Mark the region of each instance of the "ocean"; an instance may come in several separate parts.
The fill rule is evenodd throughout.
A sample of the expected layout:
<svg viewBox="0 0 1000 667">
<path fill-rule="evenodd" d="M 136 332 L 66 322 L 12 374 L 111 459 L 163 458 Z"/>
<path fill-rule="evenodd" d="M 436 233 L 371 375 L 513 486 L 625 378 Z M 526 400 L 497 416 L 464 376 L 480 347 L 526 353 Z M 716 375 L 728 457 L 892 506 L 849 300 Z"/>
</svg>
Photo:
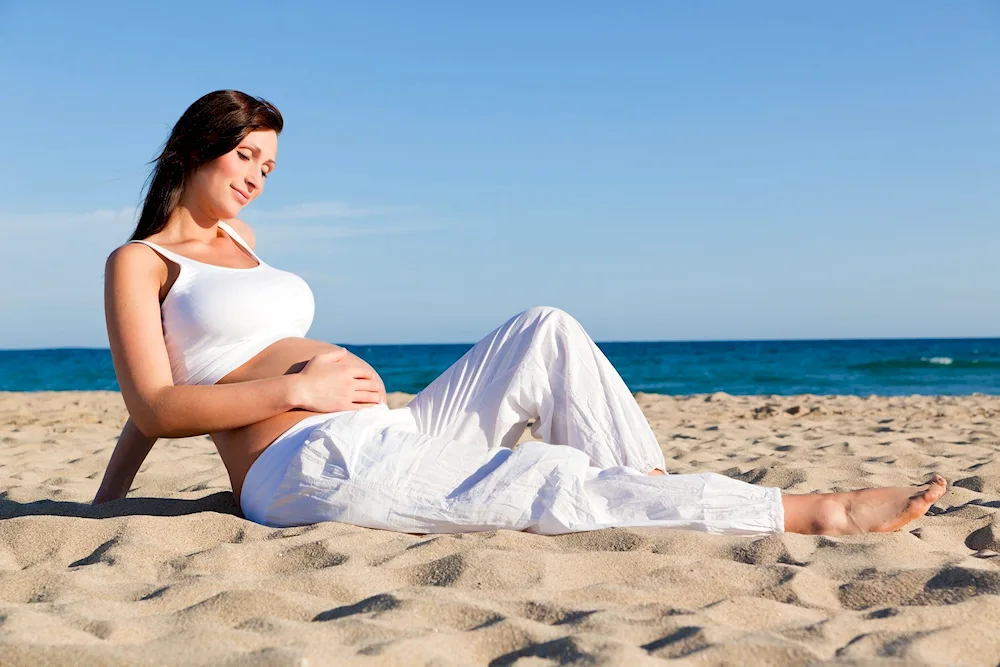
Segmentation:
<svg viewBox="0 0 1000 667">
<path fill-rule="evenodd" d="M 618 370 L 632 391 L 677 395 L 723 392 L 736 394 L 912 395 L 965 395 L 976 393 L 1000 395 L 1000 338 L 981 339 L 928 339 L 726 342 L 611 342 L 598 344 Z M 0 391 L 118 390 L 109 349 L 45 349 L 41 350 L 0 350 Z M 348 349 L 368 361 L 381 375 L 388 391 L 418 392 L 472 346 L 468 344 L 440 345 L 346 345 Z"/>
</svg>

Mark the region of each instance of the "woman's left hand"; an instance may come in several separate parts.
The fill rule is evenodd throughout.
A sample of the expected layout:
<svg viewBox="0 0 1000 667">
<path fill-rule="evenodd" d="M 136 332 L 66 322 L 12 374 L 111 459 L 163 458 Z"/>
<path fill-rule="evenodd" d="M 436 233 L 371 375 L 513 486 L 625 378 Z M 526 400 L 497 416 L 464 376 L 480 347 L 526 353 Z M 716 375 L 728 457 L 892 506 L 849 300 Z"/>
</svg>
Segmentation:
<svg viewBox="0 0 1000 667">
<path fill-rule="evenodd" d="M 345 350 L 346 353 L 344 357 L 339 363 L 350 364 L 354 364 L 360 367 L 370 370 L 379 385 L 379 391 L 381 399 L 381 403 L 386 403 L 387 398 L 384 383 L 373 367 L 364 360 L 350 352 Z"/>
</svg>

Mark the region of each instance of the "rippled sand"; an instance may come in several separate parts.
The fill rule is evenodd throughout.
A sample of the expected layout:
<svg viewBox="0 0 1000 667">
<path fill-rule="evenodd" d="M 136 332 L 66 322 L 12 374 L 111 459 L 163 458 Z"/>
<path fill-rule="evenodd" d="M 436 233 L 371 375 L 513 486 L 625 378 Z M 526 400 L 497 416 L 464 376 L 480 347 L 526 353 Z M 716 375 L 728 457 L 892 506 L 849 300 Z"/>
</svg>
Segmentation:
<svg viewBox="0 0 1000 667">
<path fill-rule="evenodd" d="M 666 453 L 669 472 L 716 471 L 747 481 L 803 492 L 920 483 L 932 470 L 945 475 L 952 487 L 929 515 L 895 534 L 837 538 L 790 535 L 742 538 L 657 529 L 615 529 L 555 537 L 500 531 L 467 535 L 413 536 L 329 523 L 293 529 L 269 529 L 242 520 L 228 488 L 225 472 L 207 437 L 158 442 L 127 499 L 96 508 L 89 506 L 126 413 L 118 393 L 68 392 L 0 395 L 0 665 L 85 665 L 598 664 L 657 665 L 668 659 L 691 665 L 907 664 L 996 665 L 1000 657 L 1000 397 L 823 397 L 637 396 Z M 409 397 L 393 395 L 396 406 Z"/>
</svg>

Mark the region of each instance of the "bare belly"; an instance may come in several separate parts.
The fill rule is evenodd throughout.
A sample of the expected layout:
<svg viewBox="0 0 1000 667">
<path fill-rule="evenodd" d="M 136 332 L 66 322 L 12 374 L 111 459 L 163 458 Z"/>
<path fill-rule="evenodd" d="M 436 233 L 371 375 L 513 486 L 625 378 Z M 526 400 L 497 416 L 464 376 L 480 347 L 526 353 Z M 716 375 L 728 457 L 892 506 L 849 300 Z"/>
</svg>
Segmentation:
<svg viewBox="0 0 1000 667">
<path fill-rule="evenodd" d="M 229 473 L 234 494 L 238 501 L 246 474 L 257 457 L 282 433 L 300 421 L 317 413 L 303 410 L 293 410 L 241 428 L 210 434 Z M 303 338 L 286 338 L 272 344 L 250 360 L 221 379 L 218 384 L 234 383 L 280 376 L 286 374 L 299 372 L 306 362 L 315 355 L 340 347 L 329 343 Z"/>
</svg>

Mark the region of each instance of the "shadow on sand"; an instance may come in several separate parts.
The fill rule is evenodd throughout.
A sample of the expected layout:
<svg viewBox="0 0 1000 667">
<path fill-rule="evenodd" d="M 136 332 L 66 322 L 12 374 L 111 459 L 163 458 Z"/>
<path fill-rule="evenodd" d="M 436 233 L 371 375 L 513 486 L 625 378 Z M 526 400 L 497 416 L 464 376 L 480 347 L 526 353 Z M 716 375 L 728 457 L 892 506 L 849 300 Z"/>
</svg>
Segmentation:
<svg viewBox="0 0 1000 667">
<path fill-rule="evenodd" d="M 0 519 L 30 516 L 61 516 L 96 519 L 126 516 L 179 516 L 207 512 L 223 513 L 243 517 L 231 492 L 223 491 L 192 500 L 182 499 L 132 497 L 108 502 L 95 506 L 85 503 L 48 500 L 42 500 L 26 503 L 17 502 L 6 497 L 6 493 L 0 493 Z"/>
</svg>

